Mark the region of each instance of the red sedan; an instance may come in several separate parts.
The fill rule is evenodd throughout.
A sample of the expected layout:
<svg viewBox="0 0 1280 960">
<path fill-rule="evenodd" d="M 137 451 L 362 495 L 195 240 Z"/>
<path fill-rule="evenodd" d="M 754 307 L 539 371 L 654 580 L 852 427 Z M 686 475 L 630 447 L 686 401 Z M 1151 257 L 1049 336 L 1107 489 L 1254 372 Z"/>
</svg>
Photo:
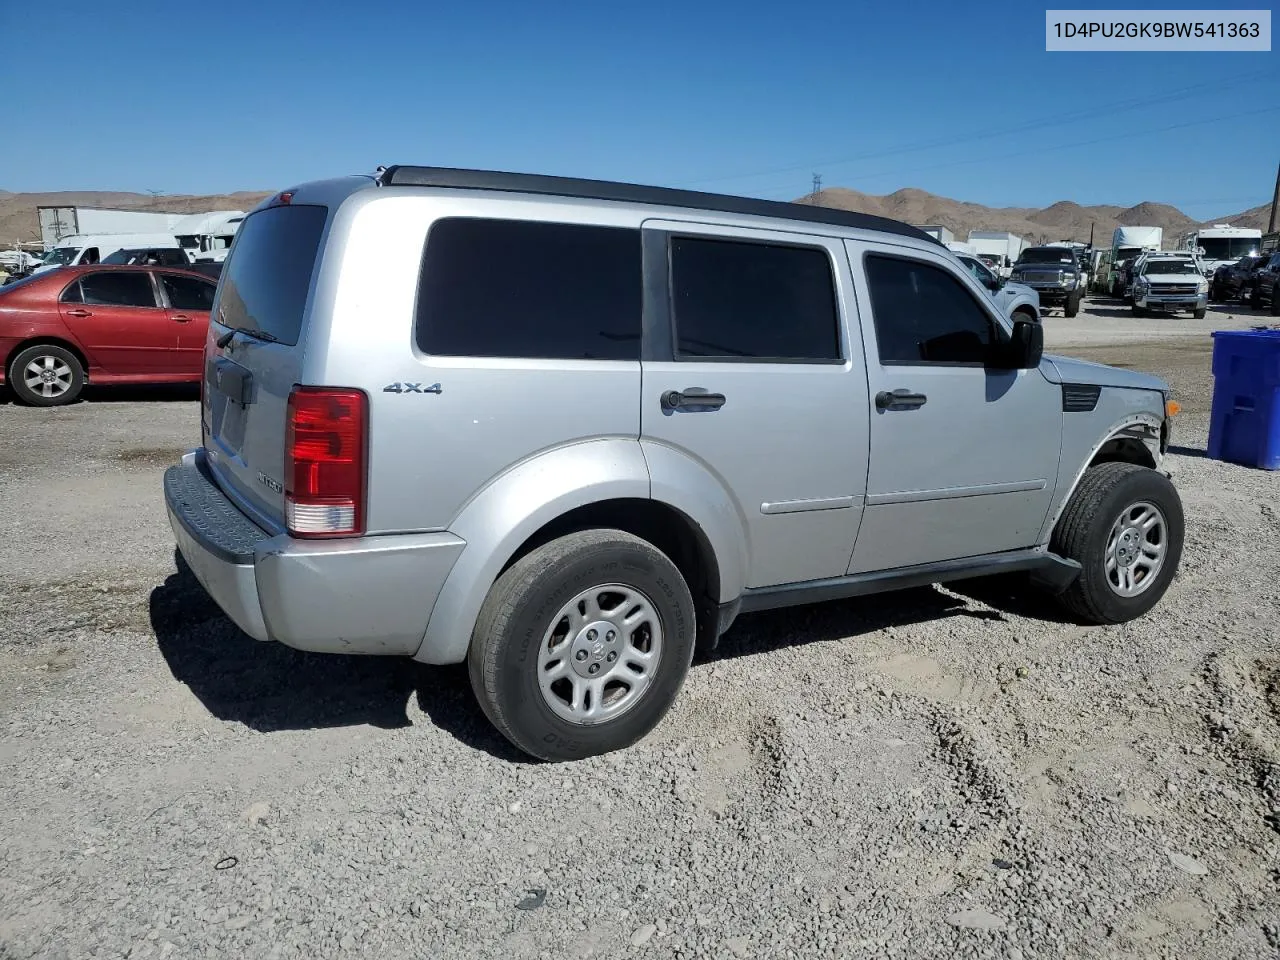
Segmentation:
<svg viewBox="0 0 1280 960">
<path fill-rule="evenodd" d="M 21 402 L 45 407 L 75 401 L 85 384 L 195 383 L 201 380 L 203 350 L 216 283 L 204 274 L 175 268 L 95 265 L 55 269 L 0 287 L 0 384 L 7 383 Z"/>
</svg>

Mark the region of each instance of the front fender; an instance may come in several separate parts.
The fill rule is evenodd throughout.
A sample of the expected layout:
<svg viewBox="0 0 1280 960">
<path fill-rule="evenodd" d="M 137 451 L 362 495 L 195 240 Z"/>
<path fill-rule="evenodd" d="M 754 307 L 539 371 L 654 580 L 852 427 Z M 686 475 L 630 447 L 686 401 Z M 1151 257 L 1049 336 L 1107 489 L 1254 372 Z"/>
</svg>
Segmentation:
<svg viewBox="0 0 1280 960">
<path fill-rule="evenodd" d="M 467 543 L 440 591 L 422 642 L 413 658 L 423 662 L 437 664 L 462 662 L 465 658 L 476 619 L 493 582 L 518 548 L 541 527 L 567 512 L 590 503 L 619 498 L 648 499 L 650 483 L 644 455 L 638 439 L 608 438 L 579 442 L 551 450 L 518 464 L 496 478 L 465 505 L 448 530 Z"/>
<path fill-rule="evenodd" d="M 1064 415 L 1063 443 L 1055 504 L 1047 516 L 1037 543 L 1047 543 L 1062 514 L 1091 463 L 1105 445 L 1113 439 L 1131 439 L 1140 441 L 1146 446 L 1157 468 L 1161 465 L 1160 430 L 1161 419 L 1150 409 L 1143 409 L 1147 405 L 1141 395 L 1143 391 L 1120 390 L 1103 388 L 1099 409 L 1103 411 L 1110 425 L 1100 434 L 1088 434 L 1089 418 L 1071 420 L 1081 415 L 1068 413 Z"/>
</svg>

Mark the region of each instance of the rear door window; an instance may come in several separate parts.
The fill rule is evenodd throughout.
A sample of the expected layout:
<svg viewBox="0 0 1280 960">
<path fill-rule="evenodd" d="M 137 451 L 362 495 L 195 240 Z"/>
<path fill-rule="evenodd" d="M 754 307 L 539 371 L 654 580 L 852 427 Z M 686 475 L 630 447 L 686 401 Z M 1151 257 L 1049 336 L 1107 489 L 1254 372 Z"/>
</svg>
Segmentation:
<svg viewBox="0 0 1280 960">
<path fill-rule="evenodd" d="M 415 340 L 423 353 L 446 356 L 613 360 L 639 360 L 642 300 L 641 238 L 638 229 L 498 219 L 445 218 L 430 228 L 421 266 Z"/>
<path fill-rule="evenodd" d="M 171 308 L 178 310 L 186 310 L 207 312 L 211 310 L 216 288 L 216 284 L 190 277 L 168 274 L 161 274 L 161 281 Z"/>
<path fill-rule="evenodd" d="M 311 281 L 328 212 L 324 206 L 298 204 L 268 207 L 245 218 L 239 232 L 239 241 L 225 265 L 218 320 L 225 325 L 265 339 L 295 346 L 299 339 Z"/>
<path fill-rule="evenodd" d="M 81 302 L 87 305 L 138 307 L 156 307 L 157 303 L 150 276 L 143 271 L 89 273 L 80 278 Z"/>
<path fill-rule="evenodd" d="M 670 240 L 670 269 L 677 358 L 796 362 L 838 362 L 841 358 L 839 324 L 830 256 L 821 248 L 677 236 Z"/>
</svg>

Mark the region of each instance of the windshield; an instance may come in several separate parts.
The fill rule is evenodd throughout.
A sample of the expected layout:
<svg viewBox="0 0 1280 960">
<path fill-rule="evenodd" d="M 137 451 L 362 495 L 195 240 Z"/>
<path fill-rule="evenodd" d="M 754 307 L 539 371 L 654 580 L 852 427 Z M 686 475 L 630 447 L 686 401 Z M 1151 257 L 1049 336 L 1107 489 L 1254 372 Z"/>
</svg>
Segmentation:
<svg viewBox="0 0 1280 960">
<path fill-rule="evenodd" d="M 981 261 L 968 257 L 960 257 L 962 262 L 973 276 L 977 280 L 981 283 L 989 283 L 993 278 L 992 274 Z"/>
<path fill-rule="evenodd" d="M 76 247 L 58 247 L 46 253 L 42 259 L 42 263 L 46 265 L 69 265 L 79 252 L 80 248 Z"/>
<path fill-rule="evenodd" d="M 1200 237 L 1197 244 L 1204 249 L 1204 258 L 1214 260 L 1227 260 L 1258 253 L 1260 238 L 1252 237 Z"/>
<path fill-rule="evenodd" d="M 1048 263 L 1075 264 L 1075 253 L 1069 248 L 1032 248 L 1023 251 L 1019 258 L 1019 263 Z"/>
<path fill-rule="evenodd" d="M 1143 275 L 1160 275 L 1187 274 L 1200 276 L 1192 260 L 1178 260 L 1150 260 L 1144 266 Z"/>
</svg>

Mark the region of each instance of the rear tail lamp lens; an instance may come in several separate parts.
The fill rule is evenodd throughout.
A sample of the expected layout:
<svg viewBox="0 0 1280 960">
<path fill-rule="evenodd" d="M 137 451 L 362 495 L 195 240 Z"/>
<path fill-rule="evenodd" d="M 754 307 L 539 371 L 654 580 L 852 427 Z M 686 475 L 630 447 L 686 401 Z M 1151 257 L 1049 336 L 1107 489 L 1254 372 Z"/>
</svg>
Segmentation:
<svg viewBox="0 0 1280 960">
<path fill-rule="evenodd" d="M 367 463 L 367 396 L 360 390 L 297 386 L 288 397 L 285 479 L 285 518 L 289 534 L 298 537 L 338 537 L 364 534 Z"/>
</svg>

